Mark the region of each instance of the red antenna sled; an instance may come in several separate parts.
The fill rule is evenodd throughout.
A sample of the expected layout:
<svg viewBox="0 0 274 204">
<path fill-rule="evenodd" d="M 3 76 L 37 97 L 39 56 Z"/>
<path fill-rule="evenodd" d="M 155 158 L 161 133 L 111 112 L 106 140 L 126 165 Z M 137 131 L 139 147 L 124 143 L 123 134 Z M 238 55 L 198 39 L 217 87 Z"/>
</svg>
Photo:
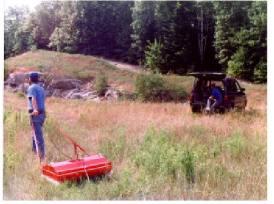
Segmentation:
<svg viewBox="0 0 274 204">
<path fill-rule="evenodd" d="M 55 184 L 59 184 L 68 181 L 75 181 L 79 180 L 83 178 L 97 177 L 99 176 L 110 175 L 112 171 L 112 163 L 104 156 L 102 154 L 88 155 L 84 149 L 79 145 L 71 138 L 67 135 L 63 134 L 63 135 L 69 142 L 73 144 L 74 148 L 74 153 L 75 159 L 73 159 L 61 162 L 57 162 L 46 164 L 42 166 L 42 176 L 46 178 L 49 181 Z M 85 153 L 86 156 L 80 159 L 77 150 L 78 149 Z"/>
</svg>

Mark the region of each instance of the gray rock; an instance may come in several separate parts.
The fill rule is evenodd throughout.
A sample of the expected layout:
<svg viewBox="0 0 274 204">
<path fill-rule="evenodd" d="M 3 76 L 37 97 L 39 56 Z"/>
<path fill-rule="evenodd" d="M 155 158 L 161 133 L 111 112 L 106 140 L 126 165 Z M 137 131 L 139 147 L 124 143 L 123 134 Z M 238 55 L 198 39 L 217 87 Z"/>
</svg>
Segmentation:
<svg viewBox="0 0 274 204">
<path fill-rule="evenodd" d="M 61 97 L 62 95 L 62 89 L 54 89 L 52 95 L 52 96 L 57 97 Z"/>
<path fill-rule="evenodd" d="M 21 84 L 25 83 L 27 79 L 27 77 L 25 73 L 14 73 L 16 72 L 9 74 L 9 76 L 5 83 L 10 86 L 12 87 L 16 87 L 20 85 Z"/>
<path fill-rule="evenodd" d="M 70 97 L 70 99 L 82 99 L 82 97 L 81 93 L 73 93 Z"/>
<path fill-rule="evenodd" d="M 70 99 L 73 94 L 78 93 L 79 93 L 79 89 L 74 89 L 72 90 L 66 91 L 64 95 L 65 95 L 64 98 L 69 99 Z"/>
<path fill-rule="evenodd" d="M 82 97 L 86 99 L 89 99 L 97 97 L 96 92 L 97 91 L 87 91 L 89 92 L 84 92 L 82 93 Z"/>
<path fill-rule="evenodd" d="M 49 86 L 54 89 L 70 90 L 71 89 L 79 88 L 82 82 L 80 80 L 74 79 L 61 79 L 55 80 L 57 79 L 53 80 L 52 80 L 51 84 Z"/>
<path fill-rule="evenodd" d="M 104 97 L 109 100 L 109 99 L 113 99 L 117 100 L 121 94 L 119 91 L 112 88 L 109 88 L 106 92 Z"/>
</svg>

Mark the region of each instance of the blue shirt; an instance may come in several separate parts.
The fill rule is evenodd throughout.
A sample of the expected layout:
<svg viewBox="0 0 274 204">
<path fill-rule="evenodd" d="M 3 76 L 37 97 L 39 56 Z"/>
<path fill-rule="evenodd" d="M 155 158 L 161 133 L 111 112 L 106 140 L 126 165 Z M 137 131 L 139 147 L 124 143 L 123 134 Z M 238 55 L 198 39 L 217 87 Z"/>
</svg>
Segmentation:
<svg viewBox="0 0 274 204">
<path fill-rule="evenodd" d="M 211 95 L 220 103 L 222 102 L 222 94 L 219 89 L 215 87 L 215 88 L 212 89 Z"/>
<path fill-rule="evenodd" d="M 28 101 L 28 108 L 29 110 L 33 110 L 34 109 L 31 102 L 32 98 L 35 98 L 37 103 L 38 109 L 39 110 L 45 111 L 45 97 L 44 88 L 40 86 L 37 84 L 31 84 L 28 89 L 27 93 Z"/>
</svg>

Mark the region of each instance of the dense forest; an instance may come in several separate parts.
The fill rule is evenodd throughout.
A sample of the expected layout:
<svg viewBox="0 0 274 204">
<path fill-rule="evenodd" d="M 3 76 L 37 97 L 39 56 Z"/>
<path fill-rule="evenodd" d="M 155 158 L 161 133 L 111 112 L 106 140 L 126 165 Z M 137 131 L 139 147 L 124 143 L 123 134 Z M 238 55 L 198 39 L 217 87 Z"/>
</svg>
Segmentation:
<svg viewBox="0 0 274 204">
<path fill-rule="evenodd" d="M 184 74 L 191 71 L 224 71 L 233 76 L 255 82 L 267 82 L 267 2 L 245 1 L 214 1 L 210 2 L 192 1 L 78 1 L 49 2 L 41 2 L 32 13 L 26 7 L 12 7 L 5 11 L 4 26 L 4 57 L 7 58 L 29 50 L 44 49 L 70 53 L 101 56 L 113 58 L 131 63 L 141 64 L 154 72 Z"/>
</svg>

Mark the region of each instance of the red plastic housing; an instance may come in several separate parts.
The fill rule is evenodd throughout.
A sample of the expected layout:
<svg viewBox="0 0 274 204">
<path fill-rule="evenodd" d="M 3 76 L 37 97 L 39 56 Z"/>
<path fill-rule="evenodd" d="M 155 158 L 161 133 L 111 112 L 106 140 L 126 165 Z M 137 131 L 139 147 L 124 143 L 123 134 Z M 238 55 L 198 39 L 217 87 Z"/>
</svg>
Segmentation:
<svg viewBox="0 0 274 204">
<path fill-rule="evenodd" d="M 92 155 L 76 160 L 70 160 L 66 161 L 47 164 L 42 167 L 42 175 L 46 177 L 47 179 L 52 181 L 55 183 L 61 183 L 65 181 L 74 181 L 79 179 L 82 177 L 88 177 L 86 176 L 93 177 L 98 176 L 105 175 L 111 172 L 112 168 L 112 163 L 105 157 L 102 155 L 98 154 L 96 155 Z"/>
</svg>

